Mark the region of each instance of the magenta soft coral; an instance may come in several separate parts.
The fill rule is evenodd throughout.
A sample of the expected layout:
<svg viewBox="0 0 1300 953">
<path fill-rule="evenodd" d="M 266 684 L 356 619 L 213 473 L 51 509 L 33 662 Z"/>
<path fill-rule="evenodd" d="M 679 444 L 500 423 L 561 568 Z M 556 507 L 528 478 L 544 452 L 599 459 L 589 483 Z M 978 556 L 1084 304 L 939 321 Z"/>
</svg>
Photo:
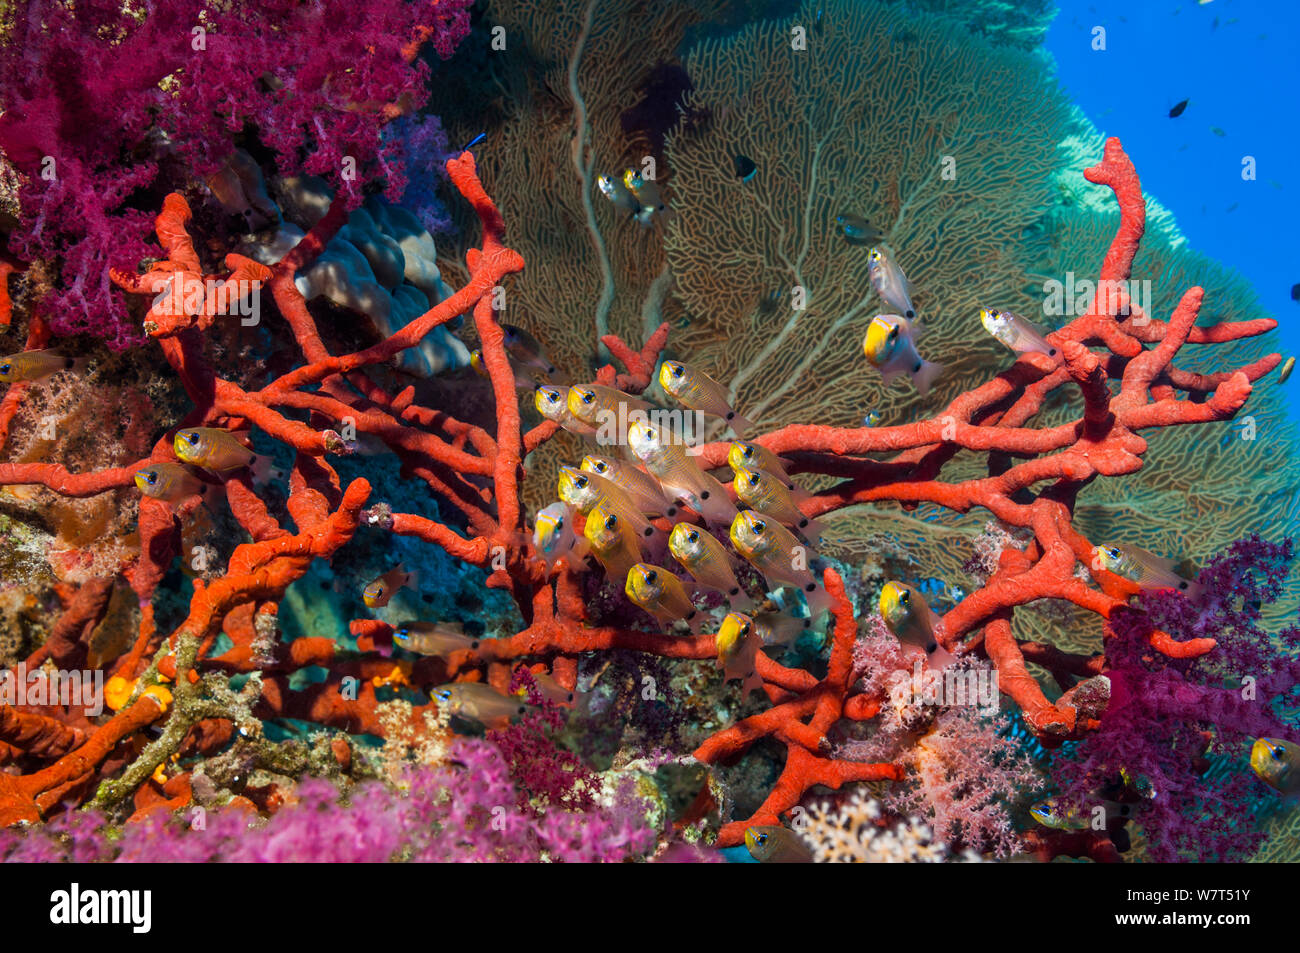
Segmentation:
<svg viewBox="0 0 1300 953">
<path fill-rule="evenodd" d="M 278 0 L 233 6 L 198 0 L 138 3 L 128 8 L 112 0 L 29 0 L 14 19 L 14 28 L 0 49 L 0 88 L 4 93 L 0 148 L 24 177 L 19 196 L 24 218 L 11 250 L 28 260 L 51 259 L 61 264 L 61 282 L 42 304 L 54 335 L 90 332 L 120 350 L 144 339 L 110 291 L 108 266 L 132 266 L 147 254 L 144 242 L 152 215 L 162 191 L 211 175 L 233 151 L 235 137 L 250 131 L 276 153 L 283 170 L 325 175 L 355 205 L 365 183 L 381 179 L 394 200 L 405 190 L 405 168 L 379 134 L 385 122 L 425 104 L 427 69 L 416 57 L 426 42 L 445 58 L 468 31 L 469 0 L 376 0 L 359 6 L 342 0 Z"/>
</svg>

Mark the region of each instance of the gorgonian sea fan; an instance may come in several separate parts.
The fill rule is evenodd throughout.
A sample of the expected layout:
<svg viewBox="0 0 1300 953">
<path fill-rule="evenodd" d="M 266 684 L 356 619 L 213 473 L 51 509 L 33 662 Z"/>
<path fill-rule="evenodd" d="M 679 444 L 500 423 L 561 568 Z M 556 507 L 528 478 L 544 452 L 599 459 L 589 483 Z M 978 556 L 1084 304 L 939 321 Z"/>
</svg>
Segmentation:
<svg viewBox="0 0 1300 953">
<path fill-rule="evenodd" d="M 274 152 L 283 172 L 322 174 L 355 206 L 368 182 L 384 181 L 386 196 L 397 201 L 405 190 L 405 166 L 379 132 L 396 115 L 420 109 L 428 99 L 427 68 L 416 55 L 424 43 L 446 58 L 468 31 L 471 0 L 378 0 L 358 6 L 345 0 L 282 0 L 232 5 L 206 0 L 148 0 L 127 6 L 113 0 L 31 0 L 18 11 L 0 47 L 0 148 L 24 178 L 18 194 L 23 219 L 10 241 L 12 251 L 28 259 L 58 260 L 62 279 L 41 305 L 55 335 L 89 332 L 119 351 L 143 339 L 109 289 L 109 266 L 132 266 L 147 254 L 144 240 L 162 192 L 211 175 L 233 151 L 235 136 L 251 131 Z"/>
<path fill-rule="evenodd" d="M 1052 771 L 1066 801 L 1091 806 L 1099 789 L 1116 780 L 1121 770 L 1150 784 L 1156 796 L 1136 807 L 1134 822 L 1145 831 L 1151 860 L 1240 860 L 1257 850 L 1266 835 L 1254 821 L 1255 803 L 1272 795 L 1247 768 L 1251 744 L 1260 735 L 1300 740 L 1300 732 L 1284 722 L 1277 708 L 1294 702 L 1300 683 L 1300 631 L 1293 625 L 1272 636 L 1260 626 L 1262 606 L 1278 599 L 1295 553 L 1291 540 L 1276 544 L 1254 535 L 1235 543 L 1201 572 L 1202 593 L 1194 602 L 1170 590 L 1142 593 L 1133 609 L 1117 611 L 1110 621 L 1116 635 L 1106 645 L 1107 673 L 1113 690 L 1099 729 L 1076 747 L 1077 759 L 1059 759 Z M 1205 656 L 1175 660 L 1152 650 L 1147 637 L 1157 627 L 1182 640 L 1203 637 L 1216 638 L 1217 646 Z M 1208 759 L 1221 755 L 1237 767 L 1222 778 L 1206 773 Z"/>
</svg>

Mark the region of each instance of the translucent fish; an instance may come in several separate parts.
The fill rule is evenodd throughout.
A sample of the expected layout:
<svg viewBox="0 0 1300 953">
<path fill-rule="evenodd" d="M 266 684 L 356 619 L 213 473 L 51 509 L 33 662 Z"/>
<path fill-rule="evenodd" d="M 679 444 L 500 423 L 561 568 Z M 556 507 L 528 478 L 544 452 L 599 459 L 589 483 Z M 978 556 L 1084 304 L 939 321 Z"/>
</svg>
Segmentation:
<svg viewBox="0 0 1300 953">
<path fill-rule="evenodd" d="M 1300 745 L 1285 740 L 1272 738 L 1259 738 L 1253 743 L 1250 760 L 1251 767 L 1259 778 L 1271 787 L 1287 796 L 1300 795 Z"/>
<path fill-rule="evenodd" d="M 687 408 L 714 415 L 725 420 L 738 435 L 742 435 L 754 426 L 749 420 L 738 415 L 729 405 L 725 388 L 718 382 L 703 372 L 683 363 L 675 361 L 664 361 L 660 367 L 659 381 L 664 390 Z"/>
<path fill-rule="evenodd" d="M 586 515 L 597 505 L 603 501 L 608 503 L 610 509 L 642 536 L 647 538 L 655 536 L 659 532 L 636 506 L 630 495 L 614 482 L 594 473 L 590 473 L 571 467 L 561 467 L 559 472 L 558 489 L 561 499 Z"/>
<path fill-rule="evenodd" d="M 455 652 L 476 650 L 480 644 L 480 639 L 466 634 L 460 622 L 435 622 L 409 621 L 396 628 L 393 634 L 395 644 L 416 654 L 445 658 Z"/>
<path fill-rule="evenodd" d="M 183 465 L 178 463 L 165 462 L 150 465 L 137 471 L 134 476 L 135 483 L 143 495 L 171 503 L 175 503 L 192 496 L 205 494 L 209 486 Z"/>
<path fill-rule="evenodd" d="M 572 689 L 564 688 L 553 675 L 543 672 L 533 672 L 529 671 L 528 675 L 542 698 L 558 706 L 584 710 L 588 707 L 591 691 L 580 691 L 576 686 Z M 514 692 L 516 697 L 526 700 L 531 696 L 524 685 Z"/>
<path fill-rule="evenodd" d="M 1188 559 L 1179 561 L 1163 558 L 1138 547 L 1126 544 L 1109 544 L 1097 547 L 1094 553 L 1094 568 L 1105 569 L 1135 583 L 1145 590 L 1173 589 L 1182 593 L 1192 600 L 1198 599 L 1204 589 L 1194 581 L 1200 569 Z"/>
<path fill-rule="evenodd" d="M 634 170 L 628 168 L 623 175 L 623 184 L 634 197 L 639 207 L 634 215 L 642 226 L 650 226 L 654 215 L 664 213 L 667 209 L 667 205 L 657 184 Z"/>
<path fill-rule="evenodd" d="M 634 195 L 620 179 L 616 179 L 606 175 L 600 175 L 597 180 L 597 185 L 601 192 L 620 212 L 624 212 L 630 217 L 634 217 L 640 209 L 640 204 Z"/>
<path fill-rule="evenodd" d="M 490 729 L 504 729 L 513 720 L 536 709 L 516 697 L 501 694 L 488 685 L 476 682 L 456 682 L 442 685 L 432 691 L 431 696 L 436 703 L 447 708 L 454 715 L 475 721 Z"/>
<path fill-rule="evenodd" d="M 780 825 L 749 826 L 745 833 L 745 844 L 752 857 L 760 863 L 813 863 L 812 849 L 795 833 Z"/>
<path fill-rule="evenodd" d="M 622 423 L 624 428 L 634 411 L 646 412 L 651 408 L 650 404 L 616 389 L 596 384 L 571 386 L 568 393 L 568 409 L 576 419 L 599 430 Z"/>
<path fill-rule="evenodd" d="M 903 317 L 891 314 L 882 314 L 874 317 L 868 327 L 863 346 L 864 352 L 869 362 L 881 372 L 886 387 L 899 375 L 907 374 L 920 394 L 925 397 L 934 381 L 944 370 L 943 366 L 923 360 L 917 352 L 911 326 Z"/>
<path fill-rule="evenodd" d="M 695 608 L 680 579 L 667 570 L 644 563 L 638 563 L 630 568 L 625 580 L 625 593 L 631 601 L 654 616 L 667 628 L 671 628 L 673 621 L 682 620 L 690 624 L 692 631 L 698 631 L 704 617 Z"/>
<path fill-rule="evenodd" d="M 878 604 L 879 613 L 886 626 L 901 642 L 915 646 L 924 651 L 928 668 L 942 669 L 956 660 L 939 642 L 938 635 L 942 622 L 929 606 L 923 596 L 912 586 L 891 580 L 883 587 Z"/>
<path fill-rule="evenodd" d="M 798 530 L 810 539 L 819 539 L 824 529 L 821 523 L 805 515 L 799 508 L 794 493 L 785 486 L 778 477 L 760 470 L 742 466 L 735 469 L 733 484 L 739 499 L 754 509 Z"/>
<path fill-rule="evenodd" d="M 642 558 L 636 532 L 610 508 L 601 502 L 587 515 L 584 532 L 593 553 L 605 569 L 608 577 L 616 583 L 625 582 L 629 570 Z"/>
<path fill-rule="evenodd" d="M 809 566 L 817 554 L 775 520 L 767 519 L 751 509 L 738 513 L 730 528 L 730 538 L 737 551 L 765 577 L 769 586 L 786 585 L 799 589 L 807 600 L 810 617 L 814 619 L 832 607 L 829 596 L 818 583 Z"/>
<path fill-rule="evenodd" d="M 1048 342 L 1042 330 L 1031 322 L 1015 313 L 986 308 L 982 308 L 979 313 L 980 320 L 986 331 L 1003 344 L 1017 353 L 1041 353 L 1054 359 L 1059 356 L 1059 350 Z"/>
<path fill-rule="evenodd" d="M 741 467 L 747 467 L 761 470 L 774 475 L 789 489 L 795 489 L 796 485 L 785 469 L 782 460 L 769 449 L 757 443 L 733 442 L 728 450 L 728 463 L 734 471 Z"/>
<path fill-rule="evenodd" d="M 533 541 L 538 554 L 545 560 L 549 570 L 562 558 L 568 558 L 570 569 L 577 569 L 590 546 L 585 538 L 577 535 L 573 525 L 573 510 L 566 502 L 555 502 L 539 510 L 535 522 Z"/>
<path fill-rule="evenodd" d="M 733 167 L 735 174 L 742 182 L 746 182 L 753 178 L 757 171 L 757 165 L 749 158 L 741 154 L 737 154 L 733 156 Z"/>
<path fill-rule="evenodd" d="M 534 394 L 535 407 L 542 416 L 557 423 L 565 430 L 583 438 L 594 439 L 596 435 L 596 429 L 574 417 L 568 408 L 568 389 L 548 384 L 542 384 L 536 387 Z"/>
<path fill-rule="evenodd" d="M 0 358 L 0 383 L 10 384 L 22 381 L 34 381 L 64 370 L 78 370 L 84 367 L 85 359 L 75 359 L 64 355 L 55 349 L 25 351 Z"/>
<path fill-rule="evenodd" d="M 543 347 L 538 340 L 522 328 L 511 324 L 503 324 L 505 348 L 509 357 L 520 365 L 536 369 L 549 377 L 558 371 L 549 360 Z"/>
<path fill-rule="evenodd" d="M 514 385 L 517 390 L 532 390 L 536 388 L 543 376 L 542 371 L 523 365 L 507 354 L 507 361 L 512 372 Z M 484 361 L 481 350 L 476 349 L 470 353 L 470 363 L 474 370 L 483 378 L 490 378 L 490 373 Z"/>
<path fill-rule="evenodd" d="M 733 607 L 747 607 L 753 605 L 753 600 L 741 587 L 723 545 L 713 536 L 701 528 L 685 523 L 677 523 L 669 537 L 669 550 L 674 558 L 700 585 L 717 590 L 724 594 Z"/>
<path fill-rule="evenodd" d="M 583 458 L 581 469 L 607 478 L 621 486 L 630 496 L 638 509 L 647 516 L 662 515 L 670 518 L 676 515 L 677 507 L 665 498 L 663 491 L 655 478 L 629 463 L 611 458 L 588 455 Z"/>
<path fill-rule="evenodd" d="M 732 612 L 724 617 L 716 637 L 717 659 L 725 680 L 741 679 L 743 692 L 747 693 L 762 689 L 762 680 L 756 670 L 758 653 L 762 643 L 752 619 L 743 613 Z"/>
<path fill-rule="evenodd" d="M 387 606 L 393 595 L 397 590 L 405 586 L 414 590 L 418 583 L 418 573 L 408 572 L 402 563 L 395 567 L 371 582 L 363 589 L 362 598 L 368 608 L 381 608 Z"/>
<path fill-rule="evenodd" d="M 681 445 L 662 441 L 660 428 L 637 420 L 628 430 L 628 443 L 634 454 L 645 464 L 648 471 L 657 479 L 665 494 L 686 503 L 715 525 L 729 525 L 737 510 L 720 483 L 700 468 Z"/>
<path fill-rule="evenodd" d="M 901 267 L 884 246 L 878 245 L 871 249 L 868 255 L 868 277 L 874 289 L 888 307 L 900 313 L 909 320 L 915 319 L 916 315 L 910 296 L 912 287 Z"/>
<path fill-rule="evenodd" d="M 870 245 L 879 241 L 885 237 L 885 233 L 873 226 L 864 218 L 858 215 L 850 213 L 844 213 L 836 216 L 835 221 L 836 231 L 843 236 L 849 244 L 858 245 Z"/>
<path fill-rule="evenodd" d="M 230 432 L 217 428 L 184 428 L 176 432 L 173 443 L 175 454 L 182 462 L 220 473 L 250 467 L 257 473 L 269 471 L 269 460 L 258 455 L 238 441 Z"/>
</svg>

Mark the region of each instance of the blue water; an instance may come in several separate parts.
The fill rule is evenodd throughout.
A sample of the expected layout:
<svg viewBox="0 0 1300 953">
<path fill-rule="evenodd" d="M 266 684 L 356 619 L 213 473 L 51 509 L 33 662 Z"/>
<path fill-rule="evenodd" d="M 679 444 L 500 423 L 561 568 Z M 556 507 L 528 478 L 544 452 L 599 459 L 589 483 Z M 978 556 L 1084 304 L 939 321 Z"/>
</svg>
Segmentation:
<svg viewBox="0 0 1300 953">
<path fill-rule="evenodd" d="M 1173 212 L 1192 248 L 1240 271 L 1254 285 L 1265 312 L 1279 321 L 1285 353 L 1300 353 L 1300 303 L 1290 300 L 1290 287 L 1300 281 L 1300 177 L 1297 172 L 1300 77 L 1300 3 L 1295 0 L 1138 0 L 1057 0 L 1060 10 L 1050 30 L 1046 47 L 1058 63 L 1061 84 L 1102 133 L 1119 136 L 1136 165 L 1145 190 Z M 1293 416 L 1300 403 L 1300 373 L 1286 384 Z M 1255 157 L 1256 181 L 1242 179 L 1243 156 Z M 1106 29 L 1106 51 L 1093 51 L 1093 28 Z M 1169 109 L 1185 98 L 1191 102 L 1179 118 L 1168 118 Z"/>
</svg>

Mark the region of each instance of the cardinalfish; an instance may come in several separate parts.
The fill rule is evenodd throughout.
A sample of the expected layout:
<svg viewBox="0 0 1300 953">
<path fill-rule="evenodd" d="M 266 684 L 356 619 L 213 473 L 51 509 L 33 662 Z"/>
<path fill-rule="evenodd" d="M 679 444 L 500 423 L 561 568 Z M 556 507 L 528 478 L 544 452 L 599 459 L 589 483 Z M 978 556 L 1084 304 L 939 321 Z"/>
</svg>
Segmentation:
<svg viewBox="0 0 1300 953">
<path fill-rule="evenodd" d="M 568 409 L 568 389 L 548 384 L 543 384 L 536 387 L 534 395 L 534 405 L 542 416 L 559 424 L 563 429 L 580 437 L 594 439 L 597 431 L 594 427 L 577 419 Z"/>
<path fill-rule="evenodd" d="M 724 547 L 714 536 L 695 526 L 679 522 L 671 532 L 669 539 L 669 550 L 676 561 L 689 572 L 698 584 L 722 592 L 732 606 L 750 606 L 753 601 L 740 586 Z"/>
<path fill-rule="evenodd" d="M 619 485 L 631 498 L 639 511 L 647 515 L 661 515 L 671 518 L 676 515 L 677 507 L 667 499 L 655 478 L 629 463 L 610 458 L 588 455 L 582 459 L 581 470 L 602 476 Z"/>
<path fill-rule="evenodd" d="M 568 558 L 570 569 L 577 569 L 579 561 L 586 555 L 588 544 L 586 539 L 577 535 L 573 525 L 572 508 L 566 502 L 555 502 L 539 510 L 536 517 L 533 540 L 535 548 L 545 561 L 549 571 L 562 558 Z"/>
<path fill-rule="evenodd" d="M 795 493 L 790 490 L 775 476 L 756 469 L 743 466 L 735 469 L 733 484 L 739 499 L 752 508 L 798 530 L 810 539 L 819 539 L 823 528 L 821 523 L 804 515 L 797 504 Z"/>
<path fill-rule="evenodd" d="M 715 641 L 718 663 L 724 675 L 724 682 L 739 678 L 743 683 L 742 688 L 745 693 L 762 688 L 762 678 L 756 673 L 757 655 L 762 644 L 752 619 L 740 613 L 729 613 L 723 620 Z"/>
<path fill-rule="evenodd" d="M 750 629 L 756 633 L 761 644 L 765 646 L 785 647 L 791 645 L 801 634 L 812 629 L 812 619 L 807 617 L 797 617 L 781 612 L 763 612 L 752 615 L 731 611 L 723 621 L 724 628 L 728 625 L 735 626 L 747 634 Z"/>
<path fill-rule="evenodd" d="M 831 608 L 829 595 L 820 587 L 808 566 L 816 554 L 775 520 L 767 519 L 752 510 L 738 512 L 731 525 L 729 533 L 731 541 L 739 553 L 764 575 L 769 584 L 777 583 L 791 586 L 801 590 L 808 604 L 810 618 L 814 619 Z"/>
<path fill-rule="evenodd" d="M 25 381 L 34 381 L 65 370 L 80 370 L 85 366 L 86 360 L 67 357 L 57 350 L 48 349 L 26 351 L 0 358 L 0 383 L 10 384 Z"/>
<path fill-rule="evenodd" d="M 660 428 L 640 420 L 631 423 L 628 433 L 628 443 L 634 454 L 645 464 L 647 469 L 659 482 L 665 493 L 689 505 L 715 525 L 729 525 L 737 511 L 721 484 L 702 469 L 688 454 L 684 446 L 662 440 Z"/>
<path fill-rule="evenodd" d="M 669 630 L 676 619 L 686 621 L 694 632 L 698 631 L 704 616 L 695 609 L 682 581 L 669 571 L 644 563 L 636 563 L 628 572 L 625 584 L 625 593 L 631 601 L 657 618 Z"/>
<path fill-rule="evenodd" d="M 664 390 L 687 408 L 720 417 L 729 424 L 736 435 L 742 435 L 754 426 L 749 420 L 738 415 L 730 406 L 725 390 L 720 383 L 703 372 L 681 362 L 666 360 L 660 367 L 659 381 Z"/>
<path fill-rule="evenodd" d="M 190 469 L 179 463 L 164 462 L 148 466 L 137 471 L 134 476 L 135 483 L 143 495 L 169 503 L 176 503 L 192 496 L 204 494 L 208 488 L 208 484 L 199 479 Z"/>
<path fill-rule="evenodd" d="M 177 431 L 173 443 L 175 455 L 183 462 L 218 473 L 223 473 L 247 467 L 251 469 L 255 475 L 263 478 L 270 473 L 270 460 L 255 453 L 241 443 L 228 431 L 216 428 L 190 428 Z"/>
<path fill-rule="evenodd" d="M 1161 557 L 1135 546 L 1113 544 L 1100 546 L 1095 549 L 1094 568 L 1103 568 L 1136 584 L 1145 590 L 1175 589 L 1194 601 L 1200 597 L 1203 588 L 1195 581 L 1200 569 L 1189 559 L 1178 561 Z"/>
<path fill-rule="evenodd" d="M 409 621 L 394 630 L 393 636 L 397 645 L 419 655 L 446 657 L 456 652 L 478 650 L 480 639 L 466 634 L 460 622 L 437 622 Z"/>
<path fill-rule="evenodd" d="M 796 487 L 792 479 L 786 471 L 780 458 L 770 450 L 756 443 L 734 442 L 729 445 L 728 462 L 734 472 L 743 467 L 761 470 L 775 476 L 789 489 L 794 490 Z"/>
<path fill-rule="evenodd" d="M 979 313 L 980 320 L 986 331 L 1003 344 L 1017 353 L 1041 353 L 1055 360 L 1059 355 L 1059 351 L 1046 340 L 1044 332 L 1030 321 L 1012 312 L 986 308 L 982 308 Z"/>
<path fill-rule="evenodd" d="M 883 232 L 873 226 L 864 218 L 858 215 L 850 213 L 844 213 L 836 216 L 835 221 L 836 231 L 843 236 L 848 243 L 854 245 L 872 245 L 882 240 L 886 236 Z"/>
<path fill-rule="evenodd" d="M 890 632 L 902 642 L 921 648 L 925 652 L 927 668 L 942 668 L 956 660 L 939 642 L 937 636 L 942 624 L 922 595 L 913 587 L 896 581 L 889 581 L 883 588 L 877 606 L 882 619 Z"/>
<path fill-rule="evenodd" d="M 569 412 L 581 422 L 598 429 L 620 421 L 626 421 L 634 411 L 648 412 L 651 408 L 650 404 L 613 388 L 595 384 L 570 386 L 567 399 Z"/>
<path fill-rule="evenodd" d="M 882 421 L 882 415 L 876 410 L 871 410 L 863 417 L 863 427 L 870 428 L 878 427 Z"/>
<path fill-rule="evenodd" d="M 863 349 L 868 361 L 881 372 L 884 385 L 888 386 L 899 374 L 907 374 L 920 394 L 925 397 L 934 381 L 943 372 L 944 366 L 923 360 L 917 351 L 912 328 L 906 319 L 893 314 L 882 314 L 874 317 L 870 323 L 864 340 Z"/>
<path fill-rule="evenodd" d="M 1105 825 L 1108 830 L 1118 823 L 1119 829 L 1112 831 L 1112 840 L 1120 850 L 1128 850 L 1129 840 L 1121 828 L 1134 815 L 1134 806 L 1098 797 L 1091 801 L 1091 810 L 1055 797 L 1046 799 L 1033 805 L 1028 812 L 1037 823 L 1054 830 L 1083 830 L 1092 827 L 1096 807 L 1103 808 Z"/>
<path fill-rule="evenodd" d="M 557 369 L 549 360 L 541 343 L 525 330 L 515 325 L 503 324 L 505 348 L 509 357 L 520 366 L 536 369 L 549 378 L 557 373 Z"/>
<path fill-rule="evenodd" d="M 1261 780 L 1285 796 L 1294 796 L 1300 794 L 1300 745 L 1280 739 L 1268 738 L 1258 738 L 1252 747 L 1250 762 L 1252 769 Z"/>
<path fill-rule="evenodd" d="M 404 586 L 414 591 L 418 583 L 418 573 L 407 571 L 402 563 L 367 584 L 361 595 L 366 606 L 372 609 L 386 607 L 394 593 Z"/>
<path fill-rule="evenodd" d="M 567 689 L 558 682 L 553 675 L 544 672 L 536 673 L 529 671 L 528 677 L 536 691 L 537 696 L 558 706 L 585 710 L 591 693 L 576 689 Z M 527 701 L 531 697 L 527 683 L 521 685 L 513 694 L 518 697 Z"/>
<path fill-rule="evenodd" d="M 490 686 L 479 682 L 455 682 L 436 687 L 431 693 L 432 699 L 455 715 L 478 723 L 489 729 L 504 729 L 515 719 L 536 709 L 516 697 L 501 694 Z"/>
<path fill-rule="evenodd" d="M 584 533 L 593 553 L 601 563 L 610 579 L 616 581 L 625 581 L 630 570 L 640 559 L 641 554 L 637 535 L 633 529 L 602 501 L 587 514 Z"/>
<path fill-rule="evenodd" d="M 637 508 L 631 498 L 620 486 L 601 476 L 565 466 L 560 468 L 558 482 L 558 491 L 562 500 L 574 507 L 585 516 L 601 502 L 607 502 L 611 511 L 617 514 L 640 535 L 646 537 L 654 536 L 657 530 Z"/>
<path fill-rule="evenodd" d="M 640 224 L 647 227 L 651 224 L 654 215 L 665 213 L 667 206 L 656 183 L 632 169 L 627 169 L 623 177 L 623 185 L 633 196 L 639 207 L 635 215 Z"/>
<path fill-rule="evenodd" d="M 539 379 L 544 376 L 540 371 L 522 364 L 507 353 L 507 362 L 512 372 L 514 387 L 518 390 L 533 390 L 539 385 Z M 477 349 L 470 353 L 470 363 L 473 368 L 481 377 L 490 378 L 490 373 L 485 363 L 481 350 Z"/>
<path fill-rule="evenodd" d="M 604 196 L 619 210 L 627 213 L 629 218 L 635 218 L 641 209 L 641 205 L 631 190 L 626 186 L 622 180 L 605 175 L 600 175 L 597 180 L 598 187 Z"/>
<path fill-rule="evenodd" d="M 868 257 L 868 276 L 871 284 L 885 304 L 890 308 L 900 313 L 909 321 L 917 317 L 909 294 L 913 289 L 902 269 L 885 247 L 877 245 L 870 250 Z"/>
<path fill-rule="evenodd" d="M 749 826 L 745 833 L 745 844 L 751 856 L 760 863 L 813 863 L 813 853 L 804 840 L 792 831 L 780 825 Z"/>
</svg>

